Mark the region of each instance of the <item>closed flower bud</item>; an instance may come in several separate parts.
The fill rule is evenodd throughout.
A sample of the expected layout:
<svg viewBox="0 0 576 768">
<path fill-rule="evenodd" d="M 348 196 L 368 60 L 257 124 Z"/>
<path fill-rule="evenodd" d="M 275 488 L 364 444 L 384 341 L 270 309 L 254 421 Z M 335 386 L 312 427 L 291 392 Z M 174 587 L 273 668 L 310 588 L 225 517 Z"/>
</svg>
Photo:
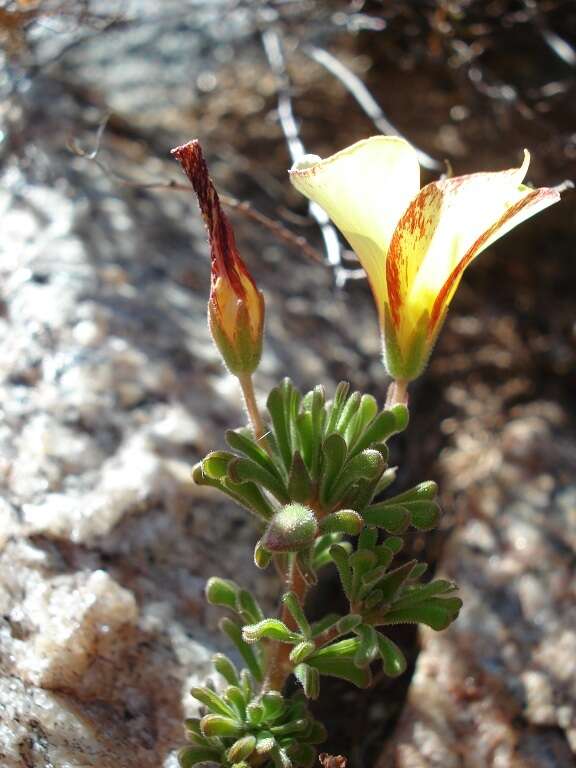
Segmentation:
<svg viewBox="0 0 576 768">
<path fill-rule="evenodd" d="M 192 141 L 171 151 L 173 155 L 179 160 L 196 193 L 202 214 L 208 230 L 211 252 L 211 287 L 208 309 L 209 324 L 213 339 L 231 373 L 236 375 L 252 373 L 257 367 L 261 357 L 264 315 L 265 311 L 264 299 L 238 252 L 232 228 L 222 209 L 218 195 L 210 176 L 198 141 Z"/>
<path fill-rule="evenodd" d="M 273 552 L 289 552 L 298 551 L 306 548 L 312 544 L 318 532 L 318 523 L 312 510 L 302 504 L 292 503 L 285 506 L 274 515 L 261 541 L 261 545 L 267 550 Z"/>
</svg>

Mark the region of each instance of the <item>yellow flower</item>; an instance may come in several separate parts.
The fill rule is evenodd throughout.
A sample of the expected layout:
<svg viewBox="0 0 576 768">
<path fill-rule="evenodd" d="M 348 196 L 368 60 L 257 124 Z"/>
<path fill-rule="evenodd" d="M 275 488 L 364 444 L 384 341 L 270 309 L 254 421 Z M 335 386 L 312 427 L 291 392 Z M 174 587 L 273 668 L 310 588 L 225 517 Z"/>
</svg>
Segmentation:
<svg viewBox="0 0 576 768">
<path fill-rule="evenodd" d="M 559 191 L 550 188 L 532 189 L 522 184 L 531 158 L 526 150 L 521 168 L 495 172 L 484 172 L 439 180 L 420 188 L 419 169 L 416 152 L 409 143 L 398 137 L 377 136 L 359 142 L 323 160 L 316 156 L 307 155 L 290 172 L 291 182 L 301 193 L 324 208 L 352 246 L 367 274 L 378 309 L 383 336 L 385 365 L 393 378 L 404 383 L 419 376 L 425 366 L 463 272 L 478 254 L 518 224 L 559 200 Z"/>
<path fill-rule="evenodd" d="M 179 160 L 195 191 L 208 232 L 211 250 L 211 287 L 208 308 L 209 325 L 214 341 L 231 373 L 239 375 L 252 373 L 257 367 L 261 358 L 264 316 L 265 310 L 264 299 L 238 252 L 232 228 L 222 209 L 217 192 L 211 179 L 198 140 L 173 149 L 172 154 Z"/>
</svg>

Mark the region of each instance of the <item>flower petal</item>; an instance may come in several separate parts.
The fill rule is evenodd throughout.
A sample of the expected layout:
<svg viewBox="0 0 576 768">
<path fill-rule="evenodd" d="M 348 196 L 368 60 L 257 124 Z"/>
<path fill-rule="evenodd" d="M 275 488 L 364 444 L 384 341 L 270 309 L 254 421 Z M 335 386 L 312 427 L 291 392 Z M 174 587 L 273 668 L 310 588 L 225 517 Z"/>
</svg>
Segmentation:
<svg viewBox="0 0 576 768">
<path fill-rule="evenodd" d="M 534 191 L 522 184 L 531 157 L 526 151 L 524 161 L 520 168 L 497 172 L 472 174 L 438 181 L 424 187 L 411 204 L 399 223 L 392 240 L 387 261 L 387 279 L 392 317 L 396 326 L 409 325 L 424 312 L 430 313 L 430 334 L 442 314 L 442 308 L 436 299 L 441 295 L 442 306 L 446 306 L 458 285 L 459 277 L 470 261 L 493 242 L 522 221 L 560 198 L 554 190 Z M 400 330 L 402 337 L 411 330 L 407 327 Z"/>
<path fill-rule="evenodd" d="M 419 189 L 419 167 L 416 152 L 408 142 L 398 137 L 377 136 L 359 142 L 323 160 L 307 157 L 301 165 L 296 165 L 290 172 L 291 182 L 301 193 L 324 208 L 335 224 L 342 232 L 356 253 L 368 276 L 381 313 L 387 296 L 386 285 L 385 259 L 394 230 L 402 214 Z"/>
<path fill-rule="evenodd" d="M 559 191 L 553 188 L 542 188 L 533 190 L 522 185 L 525 195 L 511 207 L 507 209 L 500 219 L 496 222 L 475 241 L 452 271 L 437 296 L 433 306 L 430 318 L 430 332 L 433 333 L 436 326 L 442 318 L 457 288 L 463 273 L 466 268 L 476 256 L 491 244 L 522 222 L 560 200 Z"/>
</svg>

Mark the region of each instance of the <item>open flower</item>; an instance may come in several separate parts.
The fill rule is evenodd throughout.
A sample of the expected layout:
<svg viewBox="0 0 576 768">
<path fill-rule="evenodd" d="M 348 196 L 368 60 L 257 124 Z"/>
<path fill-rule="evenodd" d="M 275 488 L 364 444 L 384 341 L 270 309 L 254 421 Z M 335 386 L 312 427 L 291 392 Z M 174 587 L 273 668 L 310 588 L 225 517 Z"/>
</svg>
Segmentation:
<svg viewBox="0 0 576 768">
<path fill-rule="evenodd" d="M 291 181 L 300 192 L 323 207 L 350 243 L 367 274 L 378 308 L 383 335 L 385 364 L 390 375 L 399 382 L 406 382 L 418 377 L 425 366 L 463 272 L 478 254 L 518 224 L 559 200 L 559 192 L 551 188 L 532 189 L 522 184 L 530 159 L 527 150 L 521 168 L 495 172 L 484 172 L 439 180 L 420 188 L 419 169 L 416 152 L 409 143 L 398 137 L 377 136 L 359 142 L 323 160 L 316 156 L 306 155 L 290 172 Z"/>
<path fill-rule="evenodd" d="M 171 151 L 179 160 L 195 191 L 208 232 L 211 250 L 211 287 L 208 309 L 209 326 L 215 343 L 231 373 L 238 375 L 253 373 L 261 358 L 264 315 L 265 311 L 263 295 L 257 288 L 238 252 L 232 228 L 222 209 L 217 192 L 211 179 L 198 141 L 192 141 Z"/>
</svg>

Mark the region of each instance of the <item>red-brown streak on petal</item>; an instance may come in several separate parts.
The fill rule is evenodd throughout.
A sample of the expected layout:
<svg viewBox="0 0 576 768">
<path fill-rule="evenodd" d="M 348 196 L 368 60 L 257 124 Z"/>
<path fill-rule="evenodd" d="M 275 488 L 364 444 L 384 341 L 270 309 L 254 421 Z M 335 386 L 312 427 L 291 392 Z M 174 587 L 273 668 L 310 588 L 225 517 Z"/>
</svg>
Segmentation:
<svg viewBox="0 0 576 768">
<path fill-rule="evenodd" d="M 428 331 L 429 337 L 433 334 L 436 326 L 442 315 L 446 303 L 450 297 L 451 291 L 463 272 L 474 258 L 478 251 L 487 240 L 494 234 L 510 219 L 526 207 L 539 200 L 549 196 L 560 199 L 558 192 L 551 188 L 541 188 L 533 191 L 510 208 L 487 230 L 476 240 L 453 270 L 437 295 L 432 309 Z"/>
<path fill-rule="evenodd" d="M 406 247 L 402 243 L 402 236 L 406 231 L 417 240 L 424 238 L 431 224 L 430 218 L 425 215 L 425 211 L 429 208 L 431 198 L 438 196 L 440 200 L 440 191 L 434 182 L 422 188 L 400 219 L 393 234 L 386 260 L 386 269 L 387 289 L 393 322 L 398 329 L 400 322 L 400 317 L 403 300 L 402 279 L 406 287 L 408 283 L 408 261 L 410 257 Z"/>
<path fill-rule="evenodd" d="M 241 280 L 240 273 L 255 285 L 253 280 L 238 252 L 232 228 L 222 209 L 216 189 L 210 177 L 199 141 L 194 140 L 175 148 L 171 152 L 180 162 L 197 196 L 202 215 L 208 229 L 212 261 L 212 286 L 219 276 L 225 276 L 230 283 L 235 294 L 240 298 L 246 299 L 246 292 Z"/>
</svg>

